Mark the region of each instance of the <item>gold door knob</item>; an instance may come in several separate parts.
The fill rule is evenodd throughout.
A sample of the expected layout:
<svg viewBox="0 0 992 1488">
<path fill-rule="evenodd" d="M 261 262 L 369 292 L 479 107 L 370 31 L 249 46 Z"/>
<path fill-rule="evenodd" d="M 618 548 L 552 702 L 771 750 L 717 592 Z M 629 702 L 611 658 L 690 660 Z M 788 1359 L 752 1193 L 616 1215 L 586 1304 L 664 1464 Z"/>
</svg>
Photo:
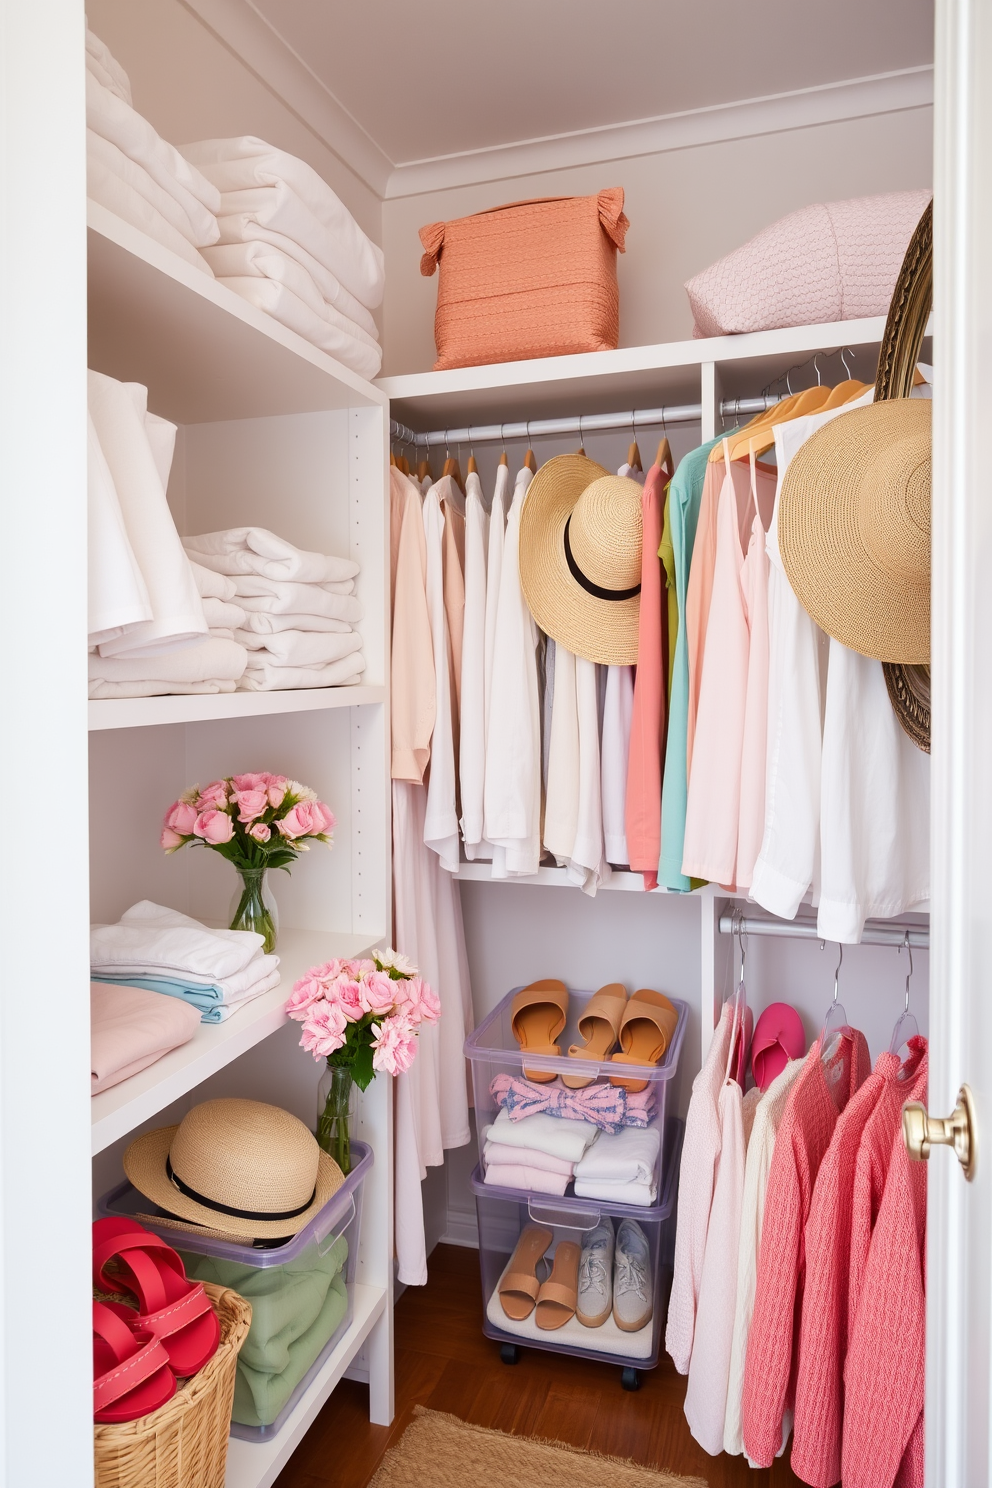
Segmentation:
<svg viewBox="0 0 992 1488">
<path fill-rule="evenodd" d="M 902 1121 L 904 1141 L 910 1156 L 918 1160 L 929 1159 L 931 1147 L 935 1145 L 947 1145 L 952 1146 L 968 1182 L 973 1178 L 976 1164 L 976 1130 L 974 1104 L 969 1086 L 965 1083 L 960 1090 L 954 1111 L 949 1118 L 932 1118 L 920 1102 L 910 1102 L 903 1106 Z"/>
</svg>

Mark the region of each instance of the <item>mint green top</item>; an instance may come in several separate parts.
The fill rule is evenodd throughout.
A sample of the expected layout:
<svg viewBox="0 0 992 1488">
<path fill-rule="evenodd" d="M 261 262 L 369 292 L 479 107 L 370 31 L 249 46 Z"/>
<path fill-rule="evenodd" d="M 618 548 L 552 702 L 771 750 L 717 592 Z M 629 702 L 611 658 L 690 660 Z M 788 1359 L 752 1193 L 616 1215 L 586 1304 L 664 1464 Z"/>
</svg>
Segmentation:
<svg viewBox="0 0 992 1488">
<path fill-rule="evenodd" d="M 721 436 L 693 451 L 680 462 L 670 486 L 668 505 L 674 563 L 677 608 L 679 617 L 672 670 L 662 796 L 661 850 L 658 876 L 660 885 L 670 890 L 688 892 L 694 885 L 681 871 L 687 804 L 687 774 L 688 660 L 685 627 L 680 618 L 684 616 L 688 578 L 709 451 L 726 435 Z"/>
</svg>

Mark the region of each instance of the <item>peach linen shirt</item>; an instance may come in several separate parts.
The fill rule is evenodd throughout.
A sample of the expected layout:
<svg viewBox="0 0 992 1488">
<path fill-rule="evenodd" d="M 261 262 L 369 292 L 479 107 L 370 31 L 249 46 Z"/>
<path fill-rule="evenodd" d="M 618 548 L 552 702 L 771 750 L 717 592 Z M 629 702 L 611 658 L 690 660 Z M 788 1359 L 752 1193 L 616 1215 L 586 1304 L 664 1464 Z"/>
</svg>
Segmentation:
<svg viewBox="0 0 992 1488">
<path fill-rule="evenodd" d="M 430 755 L 430 743 L 435 721 L 435 676 L 432 638 L 426 595 L 427 556 L 420 495 L 416 486 L 396 468 L 390 467 L 390 491 L 391 620 L 392 628 L 390 685 L 391 701 L 391 778 L 421 783 Z"/>
<path fill-rule="evenodd" d="M 665 674 L 663 608 L 665 601 L 661 561 L 658 554 L 662 534 L 664 489 L 672 475 L 655 464 L 648 472 L 642 495 L 642 517 L 643 535 L 638 650 L 627 773 L 626 816 L 626 841 L 630 869 L 643 873 L 645 890 L 657 887 L 661 840 L 661 793 L 665 721 L 666 681 Z"/>
<path fill-rule="evenodd" d="M 684 617 L 688 666 L 688 696 L 686 750 L 686 769 L 689 774 L 694 746 L 696 721 L 716 558 L 717 511 L 725 474 L 724 462 L 708 462 L 704 478 L 686 593 Z"/>
</svg>

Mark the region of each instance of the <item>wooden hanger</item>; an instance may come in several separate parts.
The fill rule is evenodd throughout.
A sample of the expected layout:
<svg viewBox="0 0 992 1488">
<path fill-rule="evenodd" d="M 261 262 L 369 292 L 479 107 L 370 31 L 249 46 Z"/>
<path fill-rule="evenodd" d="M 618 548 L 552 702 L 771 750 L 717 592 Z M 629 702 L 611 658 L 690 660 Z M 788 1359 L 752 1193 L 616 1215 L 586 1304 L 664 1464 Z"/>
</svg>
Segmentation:
<svg viewBox="0 0 992 1488">
<path fill-rule="evenodd" d="M 664 436 L 659 444 L 655 463 L 659 468 L 666 469 L 670 471 L 674 471 L 674 462 L 670 444 L 668 437 Z"/>
<path fill-rule="evenodd" d="M 628 447 L 627 462 L 629 467 L 643 473 L 641 458 L 637 442 L 635 438 Z"/>
<path fill-rule="evenodd" d="M 429 462 L 426 458 L 419 462 L 417 469 L 417 478 L 421 483 L 425 478 L 429 478 L 433 479 Z"/>
<path fill-rule="evenodd" d="M 749 455 L 749 440 L 757 438 L 778 423 L 793 416 L 794 410 L 803 394 L 791 394 L 754 418 L 731 437 L 731 458 L 741 458 Z M 715 463 L 723 459 L 723 442 L 721 441 L 710 453 L 708 458 L 710 463 Z M 734 454 L 738 448 L 740 453 Z"/>
<path fill-rule="evenodd" d="M 445 461 L 442 473 L 442 476 L 452 476 L 460 490 L 464 491 L 464 482 L 461 473 L 459 463 L 457 459 L 449 456 Z"/>
<path fill-rule="evenodd" d="M 400 456 L 398 463 L 402 473 L 406 476 L 410 476 L 410 467 L 408 458 L 405 454 Z"/>
<path fill-rule="evenodd" d="M 533 472 L 537 472 L 537 462 L 533 450 L 529 448 L 526 452 L 524 458 L 524 466 Z"/>
<path fill-rule="evenodd" d="M 506 467 L 508 464 L 508 459 L 507 454 L 505 450 L 503 450 L 500 456 L 499 463 L 502 466 Z"/>
<path fill-rule="evenodd" d="M 467 466 L 467 473 L 470 474 L 474 473 L 478 475 L 478 468 L 474 454 L 470 454 Z"/>
<path fill-rule="evenodd" d="M 865 391 L 869 385 L 854 379 L 848 379 L 838 384 L 833 390 L 820 412 L 823 412 L 838 408 L 858 397 Z"/>
<path fill-rule="evenodd" d="M 397 462 L 395 454 L 391 450 L 390 455 L 390 467 L 397 467 Z"/>
</svg>

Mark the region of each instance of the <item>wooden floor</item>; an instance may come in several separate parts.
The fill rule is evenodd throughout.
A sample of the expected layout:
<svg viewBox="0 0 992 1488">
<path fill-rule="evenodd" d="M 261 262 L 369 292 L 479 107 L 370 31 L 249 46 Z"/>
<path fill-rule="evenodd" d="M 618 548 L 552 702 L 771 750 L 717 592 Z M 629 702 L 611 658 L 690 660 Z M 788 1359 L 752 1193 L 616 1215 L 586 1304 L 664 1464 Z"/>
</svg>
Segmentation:
<svg viewBox="0 0 992 1488">
<path fill-rule="evenodd" d="M 790 1488 L 799 1482 L 784 1459 L 769 1470 L 750 1470 L 742 1458 L 708 1457 L 691 1438 L 681 1409 L 686 1385 L 668 1360 L 643 1376 L 639 1392 L 622 1391 L 618 1368 L 536 1350 L 523 1350 L 517 1366 L 502 1365 L 497 1344 L 485 1338 L 481 1332 L 482 1302 L 476 1251 L 439 1245 L 430 1258 L 428 1286 L 407 1289 L 396 1307 L 396 1418 L 389 1429 L 368 1424 L 368 1388 L 346 1380 L 340 1384 L 277 1481 L 278 1488 L 366 1488 L 386 1449 L 401 1435 L 417 1403 L 454 1414 L 466 1421 L 509 1432 L 551 1439 L 705 1479 L 711 1488 Z"/>
</svg>

